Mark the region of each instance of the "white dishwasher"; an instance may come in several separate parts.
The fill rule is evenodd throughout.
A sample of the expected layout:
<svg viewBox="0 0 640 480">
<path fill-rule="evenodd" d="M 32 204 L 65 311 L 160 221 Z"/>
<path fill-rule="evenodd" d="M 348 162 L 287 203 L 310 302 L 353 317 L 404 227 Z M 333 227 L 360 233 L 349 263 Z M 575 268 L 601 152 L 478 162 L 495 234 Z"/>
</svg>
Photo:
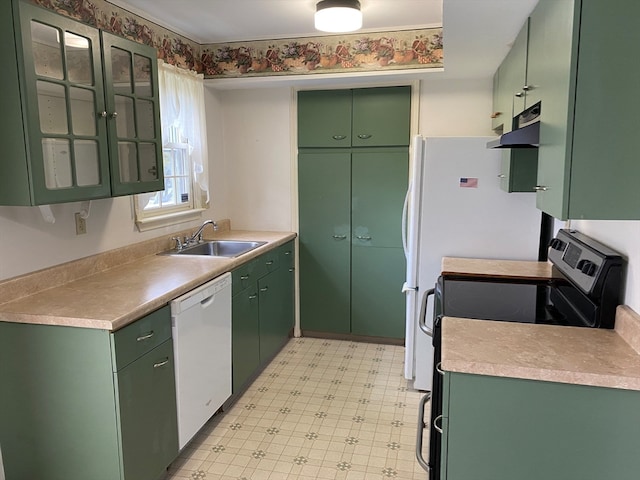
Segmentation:
<svg viewBox="0 0 640 480">
<path fill-rule="evenodd" d="M 182 449 L 230 396 L 232 386 L 231 317 L 232 279 L 230 273 L 226 273 L 193 290 L 171 302 L 172 330 L 174 351 L 178 421 L 179 448 Z"/>
</svg>

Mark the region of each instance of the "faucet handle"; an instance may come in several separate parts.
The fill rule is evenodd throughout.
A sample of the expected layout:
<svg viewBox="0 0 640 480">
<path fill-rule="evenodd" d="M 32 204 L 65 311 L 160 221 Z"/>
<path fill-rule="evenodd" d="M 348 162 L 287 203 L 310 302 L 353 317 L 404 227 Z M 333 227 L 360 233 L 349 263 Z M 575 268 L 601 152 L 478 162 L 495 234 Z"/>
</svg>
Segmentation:
<svg viewBox="0 0 640 480">
<path fill-rule="evenodd" d="M 183 243 L 179 237 L 173 237 L 170 239 L 176 242 L 176 248 L 179 252 L 183 247 Z"/>
</svg>

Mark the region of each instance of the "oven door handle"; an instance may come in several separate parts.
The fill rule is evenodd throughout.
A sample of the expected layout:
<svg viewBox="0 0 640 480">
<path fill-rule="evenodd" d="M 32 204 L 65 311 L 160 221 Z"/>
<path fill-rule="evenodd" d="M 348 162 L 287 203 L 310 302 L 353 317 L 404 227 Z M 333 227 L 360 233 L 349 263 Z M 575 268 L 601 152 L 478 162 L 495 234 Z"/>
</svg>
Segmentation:
<svg viewBox="0 0 640 480">
<path fill-rule="evenodd" d="M 431 399 L 431 393 L 426 393 L 421 399 L 419 403 L 419 409 L 418 424 L 416 444 L 416 458 L 419 464 L 425 471 L 430 472 L 429 462 L 425 460 L 422 453 L 423 445 L 423 433 L 427 426 L 424 421 L 425 413 L 425 409 L 426 403 Z"/>
<path fill-rule="evenodd" d="M 418 323 L 420 330 L 430 337 L 433 337 L 433 330 L 427 326 L 426 321 L 426 313 L 428 297 L 435 294 L 435 288 L 431 288 L 431 289 L 424 291 L 421 303 L 421 307 L 419 316 Z"/>
</svg>

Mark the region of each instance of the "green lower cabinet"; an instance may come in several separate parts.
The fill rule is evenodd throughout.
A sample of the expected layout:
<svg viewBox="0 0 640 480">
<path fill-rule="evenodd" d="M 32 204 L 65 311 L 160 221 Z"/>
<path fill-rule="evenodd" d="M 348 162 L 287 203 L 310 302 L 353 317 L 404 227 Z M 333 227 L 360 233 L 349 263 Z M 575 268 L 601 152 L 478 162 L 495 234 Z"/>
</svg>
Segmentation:
<svg viewBox="0 0 640 480">
<path fill-rule="evenodd" d="M 299 152 L 299 226 L 300 269 L 299 273 L 300 291 L 300 312 L 301 326 L 303 330 L 346 334 L 350 332 L 350 314 L 351 198 L 351 154 L 349 149 L 327 151 L 315 150 Z"/>
<path fill-rule="evenodd" d="M 294 323 L 294 274 L 295 251 L 294 242 L 291 241 L 262 255 L 231 272 L 233 285 L 249 285 L 232 296 L 232 348 L 233 394 L 240 393 L 259 368 L 277 353 L 287 340 Z"/>
<path fill-rule="evenodd" d="M 636 451 L 640 441 L 640 392 L 635 391 L 446 372 L 443 417 L 443 465 L 442 480 L 538 480 L 542 478 L 556 480 L 636 480 L 640 471 L 640 457 Z"/>
<path fill-rule="evenodd" d="M 115 374 L 118 399 L 118 414 L 121 433 L 123 467 L 125 479 L 158 479 L 165 472 L 166 468 L 176 457 L 177 422 L 165 412 L 176 411 L 175 380 L 173 366 L 173 345 L 170 339 Z"/>
<path fill-rule="evenodd" d="M 232 393 L 239 392 L 252 375 L 258 368 L 260 364 L 259 310 L 257 283 L 255 281 L 254 285 L 233 296 L 232 303 Z"/>
<path fill-rule="evenodd" d="M 172 343 L 170 333 L 170 310 L 166 307 L 153 314 L 152 328 L 157 332 L 169 332 L 159 345 L 150 344 L 147 350 L 127 365 L 117 366 L 118 352 L 131 352 L 127 346 L 116 347 L 117 343 L 126 342 L 130 336 L 117 333 L 136 328 L 135 323 L 115 333 L 95 329 L 0 322 L 0 382 L 4 388 L 0 399 L 0 438 L 6 478 L 13 480 L 48 479 L 53 480 L 157 480 L 178 454 L 177 420 Z"/>
<path fill-rule="evenodd" d="M 407 188 L 409 155 L 407 146 L 345 149 L 301 149 L 299 153 L 300 287 L 300 319 L 302 330 L 321 333 L 399 338 L 404 338 L 405 299 L 400 291 L 405 275 L 405 260 L 402 250 L 401 227 L 403 204 Z"/>
<path fill-rule="evenodd" d="M 351 333 L 358 335 L 394 338 L 405 338 L 405 307 L 406 299 L 400 288 L 405 278 L 406 261 L 403 248 L 354 247 L 352 253 L 351 312 Z"/>
</svg>

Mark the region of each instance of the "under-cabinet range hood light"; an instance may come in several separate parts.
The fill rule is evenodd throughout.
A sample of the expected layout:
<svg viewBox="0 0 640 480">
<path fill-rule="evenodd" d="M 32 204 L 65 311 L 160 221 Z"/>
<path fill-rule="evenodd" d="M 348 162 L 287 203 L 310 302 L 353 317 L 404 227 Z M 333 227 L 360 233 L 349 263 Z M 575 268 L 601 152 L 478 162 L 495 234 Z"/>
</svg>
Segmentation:
<svg viewBox="0 0 640 480">
<path fill-rule="evenodd" d="M 541 104 L 540 102 L 525 110 L 515 118 L 514 130 L 504 134 L 494 140 L 487 143 L 487 148 L 534 148 L 539 146 L 540 122 Z"/>
</svg>

